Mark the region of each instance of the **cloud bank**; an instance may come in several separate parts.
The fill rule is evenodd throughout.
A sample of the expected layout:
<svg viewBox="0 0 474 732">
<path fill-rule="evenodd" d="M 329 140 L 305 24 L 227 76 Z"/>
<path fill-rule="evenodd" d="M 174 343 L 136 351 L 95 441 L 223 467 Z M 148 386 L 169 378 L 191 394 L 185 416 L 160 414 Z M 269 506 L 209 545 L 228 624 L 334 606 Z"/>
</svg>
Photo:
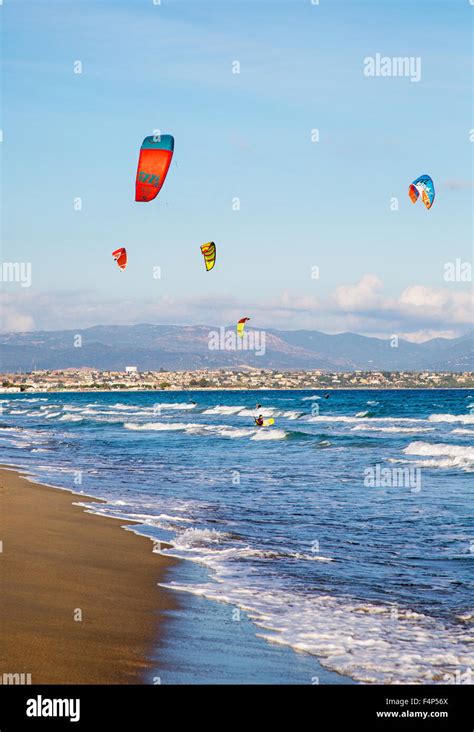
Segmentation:
<svg viewBox="0 0 474 732">
<path fill-rule="evenodd" d="M 367 273 L 357 283 L 338 286 L 329 296 L 299 295 L 286 291 L 273 298 L 242 301 L 226 295 L 179 298 L 166 295 L 159 298 L 124 300 L 112 298 L 104 300 L 92 291 L 38 293 L 11 289 L 0 294 L 1 316 L 0 327 L 3 332 L 21 332 L 35 330 L 81 329 L 98 324 L 134 324 L 143 322 L 187 325 L 204 324 L 215 325 L 231 323 L 244 316 L 251 317 L 253 325 L 258 328 L 313 329 L 330 333 L 347 331 L 387 338 L 394 333 L 418 342 L 435 337 L 456 337 L 468 331 L 473 322 L 474 300 L 471 288 L 465 290 L 465 283 L 444 288 L 434 288 L 418 284 L 407 287 L 395 297 L 384 293 L 384 284 L 375 274 Z"/>
</svg>

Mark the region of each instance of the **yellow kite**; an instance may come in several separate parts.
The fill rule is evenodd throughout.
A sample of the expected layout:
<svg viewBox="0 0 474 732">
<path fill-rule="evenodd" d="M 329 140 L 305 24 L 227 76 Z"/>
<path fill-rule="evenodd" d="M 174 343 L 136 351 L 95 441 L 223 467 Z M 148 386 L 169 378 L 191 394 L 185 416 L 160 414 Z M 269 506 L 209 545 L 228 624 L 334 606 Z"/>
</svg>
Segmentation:
<svg viewBox="0 0 474 732">
<path fill-rule="evenodd" d="M 214 267 L 216 259 L 216 246 L 214 242 L 209 242 L 201 246 L 201 251 L 204 257 L 205 262 L 206 270 L 209 271 Z"/>
</svg>

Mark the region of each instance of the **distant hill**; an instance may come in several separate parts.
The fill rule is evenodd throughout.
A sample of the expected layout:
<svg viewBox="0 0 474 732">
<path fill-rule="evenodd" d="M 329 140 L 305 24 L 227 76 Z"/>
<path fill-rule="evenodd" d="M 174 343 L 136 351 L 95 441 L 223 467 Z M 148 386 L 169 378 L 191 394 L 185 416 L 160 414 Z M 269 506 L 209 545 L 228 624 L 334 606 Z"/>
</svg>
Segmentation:
<svg viewBox="0 0 474 732">
<path fill-rule="evenodd" d="M 308 369 L 324 369 L 332 371 L 369 370 L 429 370 L 458 372 L 474 369 L 473 333 L 452 340 L 438 338 L 419 344 L 401 340 L 396 348 L 390 346 L 390 341 L 348 333 L 330 335 L 317 331 L 302 330 L 294 331 L 266 330 L 265 354 L 259 357 L 252 351 L 208 350 L 208 332 L 218 328 L 211 326 L 173 326 L 142 324 L 130 326 L 96 326 L 79 331 L 44 331 L 0 334 L 0 368 L 2 372 L 12 372 L 75 367 L 91 367 L 100 370 L 122 370 L 128 365 L 136 365 L 141 370 L 184 370 L 226 367 L 232 369 L 249 367 L 287 370 Z M 82 339 L 81 347 L 74 347 L 74 338 L 79 333 Z"/>
</svg>

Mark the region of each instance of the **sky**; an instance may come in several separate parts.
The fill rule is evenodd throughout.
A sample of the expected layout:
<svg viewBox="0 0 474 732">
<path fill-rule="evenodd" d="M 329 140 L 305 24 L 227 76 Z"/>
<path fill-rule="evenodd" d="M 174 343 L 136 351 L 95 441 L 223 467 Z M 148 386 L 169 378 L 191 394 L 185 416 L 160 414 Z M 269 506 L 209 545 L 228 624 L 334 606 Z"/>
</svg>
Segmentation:
<svg viewBox="0 0 474 732">
<path fill-rule="evenodd" d="M 472 6 L 468 0 L 373 1 L 303 0 L 2 0 L 2 259 L 31 265 L 31 282 L 2 282 L 2 331 L 76 329 L 98 324 L 157 323 L 222 325 L 248 315 L 256 328 L 317 329 L 329 333 L 350 331 L 387 338 L 395 334 L 416 341 L 462 335 L 472 327 L 472 282 L 467 279 L 472 255 L 472 152 L 474 139 L 472 107 Z M 150 203 L 135 203 L 134 190 L 138 153 L 143 138 L 157 130 L 175 136 L 175 154 L 160 196 Z M 367 58 L 408 57 L 421 74 L 367 76 Z M 407 186 L 423 172 L 433 176 L 437 194 L 432 210 L 410 202 Z M 217 267 L 206 273 L 199 245 L 211 240 L 217 243 Z M 130 263 L 122 273 L 113 262 L 111 251 L 125 245 Z"/>
</svg>

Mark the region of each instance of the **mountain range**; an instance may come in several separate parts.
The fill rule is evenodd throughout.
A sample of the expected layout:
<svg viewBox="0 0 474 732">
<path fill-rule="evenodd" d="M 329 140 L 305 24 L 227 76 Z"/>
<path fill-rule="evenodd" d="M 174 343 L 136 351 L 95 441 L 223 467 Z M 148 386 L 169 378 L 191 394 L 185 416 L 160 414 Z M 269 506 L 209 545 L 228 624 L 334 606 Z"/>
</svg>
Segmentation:
<svg viewBox="0 0 474 732">
<path fill-rule="evenodd" d="M 271 329 L 265 331 L 265 353 L 259 356 L 255 351 L 209 350 L 209 332 L 217 329 L 211 326 L 173 326 L 142 324 L 126 326 L 95 326 L 79 331 L 66 330 L 0 334 L 0 368 L 2 372 L 11 372 L 89 367 L 101 370 L 119 371 L 130 365 L 137 366 L 139 370 L 188 370 L 210 368 L 246 369 L 253 368 L 287 370 L 320 369 L 332 371 L 368 370 L 417 371 L 429 370 L 458 372 L 474 370 L 473 332 L 454 339 L 436 338 L 419 344 L 400 339 L 396 348 L 387 340 L 348 333 L 330 335 L 317 331 L 303 330 L 287 331 Z M 235 333 L 235 326 L 229 326 L 229 332 Z"/>
</svg>

